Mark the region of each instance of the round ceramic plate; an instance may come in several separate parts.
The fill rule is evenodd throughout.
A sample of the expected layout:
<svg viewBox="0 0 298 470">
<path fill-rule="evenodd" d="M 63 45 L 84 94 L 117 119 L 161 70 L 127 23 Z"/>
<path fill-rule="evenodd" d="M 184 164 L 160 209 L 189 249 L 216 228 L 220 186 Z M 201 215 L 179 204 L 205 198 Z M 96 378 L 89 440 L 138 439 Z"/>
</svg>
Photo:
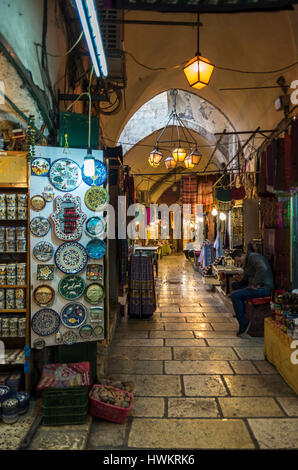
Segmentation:
<svg viewBox="0 0 298 470">
<path fill-rule="evenodd" d="M 31 325 L 32 329 L 37 335 L 42 336 L 48 336 L 53 334 L 59 329 L 60 323 L 60 318 L 57 312 L 49 308 L 45 308 L 40 310 L 34 314 L 31 321 Z"/>
<path fill-rule="evenodd" d="M 87 311 L 83 304 L 77 303 L 70 303 L 65 306 L 61 312 L 61 320 L 64 326 L 68 328 L 77 328 L 81 326 L 86 320 L 87 316 Z"/>
<path fill-rule="evenodd" d="M 40 242 L 33 248 L 33 252 L 34 256 L 38 261 L 42 262 L 46 262 L 50 260 L 53 256 L 54 252 L 54 248 L 52 244 L 48 242 Z"/>
<path fill-rule="evenodd" d="M 95 211 L 103 211 L 107 206 L 109 202 L 109 194 L 104 188 L 95 186 L 87 190 L 84 200 L 86 205 L 90 210 Z"/>
<path fill-rule="evenodd" d="M 103 335 L 103 331 L 104 331 L 102 326 L 100 325 L 98 325 L 93 328 L 93 333 L 95 337 L 99 337 Z"/>
<path fill-rule="evenodd" d="M 81 169 L 78 164 L 74 161 L 68 158 L 65 158 L 54 161 L 50 169 L 49 176 L 50 181 L 54 187 L 61 191 L 67 192 L 72 191 L 78 187 L 81 183 L 82 179 Z"/>
<path fill-rule="evenodd" d="M 82 339 L 87 339 L 91 337 L 93 333 L 93 329 L 91 325 L 87 324 L 82 326 L 79 331 L 79 334 Z"/>
<path fill-rule="evenodd" d="M 86 251 L 89 257 L 93 259 L 100 259 L 105 255 L 106 251 L 106 245 L 105 241 L 97 239 L 96 239 L 89 241 L 86 247 Z"/>
<path fill-rule="evenodd" d="M 95 216 L 90 218 L 89 218 L 86 223 L 86 231 L 87 235 L 93 238 L 100 238 L 101 235 L 105 233 L 106 226 L 105 221 L 102 217 L 99 217 Z"/>
<path fill-rule="evenodd" d="M 71 345 L 77 342 L 78 340 L 78 335 L 73 331 L 67 331 L 62 337 L 62 342 L 66 345 Z"/>
<path fill-rule="evenodd" d="M 43 306 L 48 306 L 53 303 L 55 297 L 55 293 L 54 289 L 50 286 L 46 285 L 40 285 L 34 290 L 33 295 L 34 300 L 38 305 Z"/>
<path fill-rule="evenodd" d="M 84 292 L 85 288 L 85 282 L 83 278 L 77 275 L 69 275 L 60 280 L 58 287 L 58 290 L 60 294 L 64 299 L 69 300 L 74 300 L 82 296 Z"/>
<path fill-rule="evenodd" d="M 88 257 L 85 249 L 82 245 L 77 242 L 66 242 L 61 245 L 57 248 L 55 255 L 55 263 L 59 270 L 66 274 L 76 274 L 84 269 L 88 261 Z"/>
<path fill-rule="evenodd" d="M 45 176 L 49 173 L 50 167 L 50 162 L 47 160 L 43 158 L 36 158 L 32 160 L 31 165 L 31 170 L 34 175 L 39 176 Z"/>
<path fill-rule="evenodd" d="M 42 237 L 46 235 L 49 231 L 50 229 L 50 225 L 49 220 L 43 217 L 36 217 L 31 220 L 30 225 L 30 230 L 32 234 L 38 237 Z"/>
<path fill-rule="evenodd" d="M 101 161 L 97 160 L 95 160 L 95 174 L 93 177 L 89 177 L 85 175 L 84 170 L 84 166 L 83 164 L 82 171 L 82 176 L 83 180 L 87 185 L 92 186 L 99 186 L 103 184 L 104 184 L 107 178 L 107 169 L 105 165 Z"/>
<path fill-rule="evenodd" d="M 44 349 L 46 344 L 45 345 L 45 341 L 41 339 L 38 339 L 33 342 L 33 346 L 34 348 L 39 350 Z"/>
<path fill-rule="evenodd" d="M 46 205 L 46 201 L 44 197 L 40 195 L 34 195 L 36 196 L 32 196 L 31 201 L 31 208 L 35 211 L 41 211 Z"/>
<path fill-rule="evenodd" d="M 85 299 L 92 305 L 98 305 L 104 298 L 104 288 L 98 283 L 92 283 L 87 286 L 85 292 Z"/>
</svg>

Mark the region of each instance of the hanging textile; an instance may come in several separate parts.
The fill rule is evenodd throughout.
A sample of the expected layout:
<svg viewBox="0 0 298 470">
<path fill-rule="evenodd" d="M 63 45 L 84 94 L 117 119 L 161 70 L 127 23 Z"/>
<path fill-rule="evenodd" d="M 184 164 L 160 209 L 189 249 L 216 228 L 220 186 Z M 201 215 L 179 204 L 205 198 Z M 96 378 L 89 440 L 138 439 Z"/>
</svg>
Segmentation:
<svg viewBox="0 0 298 470">
<path fill-rule="evenodd" d="M 298 186 L 298 119 L 296 119 L 296 120 L 292 122 L 291 131 L 291 182 L 291 186 L 293 187 Z"/>
<path fill-rule="evenodd" d="M 284 147 L 285 167 L 285 177 L 286 187 L 286 191 L 290 191 L 291 177 L 291 137 L 287 134 L 284 139 Z"/>
<path fill-rule="evenodd" d="M 198 184 L 197 177 L 196 175 L 192 175 L 190 176 L 183 176 L 182 197 L 182 203 L 185 204 L 191 204 L 191 213 L 195 215 L 195 206 L 198 202 Z"/>
<path fill-rule="evenodd" d="M 275 140 L 273 140 L 271 144 L 268 145 L 266 152 L 266 158 L 267 170 L 266 174 L 267 178 L 266 177 L 267 185 L 267 191 L 271 193 L 274 193 L 274 186 L 275 166 L 275 159 L 276 149 L 277 145 Z"/>
<path fill-rule="evenodd" d="M 208 180 L 204 182 L 199 182 L 198 187 L 198 197 L 197 201 L 198 204 L 202 204 L 204 207 L 204 213 L 212 211 L 214 200 L 213 184 L 212 180 Z"/>
<path fill-rule="evenodd" d="M 284 139 L 280 138 L 278 139 L 277 140 L 277 147 L 278 151 L 276 155 L 277 158 L 275 162 L 275 169 L 276 167 L 275 176 L 275 189 L 278 191 L 285 191 L 287 190 L 287 186 L 285 168 L 285 143 Z"/>
<path fill-rule="evenodd" d="M 126 239 L 121 239 L 118 241 L 119 257 L 119 280 L 120 284 L 124 285 L 127 281 L 128 261 L 128 243 Z"/>
<path fill-rule="evenodd" d="M 136 318 L 147 318 L 153 315 L 154 311 L 156 310 L 155 289 L 154 283 L 153 266 L 151 257 L 137 255 L 131 257 L 130 274 L 129 306 L 129 316 Z"/>
</svg>

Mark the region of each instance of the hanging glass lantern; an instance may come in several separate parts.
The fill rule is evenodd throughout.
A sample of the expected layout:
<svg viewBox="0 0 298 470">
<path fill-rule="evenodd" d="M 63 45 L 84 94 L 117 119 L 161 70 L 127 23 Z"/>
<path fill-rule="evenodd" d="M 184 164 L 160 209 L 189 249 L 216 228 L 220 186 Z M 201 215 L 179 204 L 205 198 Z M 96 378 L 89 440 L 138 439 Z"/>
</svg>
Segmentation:
<svg viewBox="0 0 298 470">
<path fill-rule="evenodd" d="M 182 148 L 178 147 L 172 151 L 172 155 L 175 161 L 178 162 L 184 162 L 187 152 Z"/>
<path fill-rule="evenodd" d="M 190 86 L 197 89 L 200 89 L 209 84 L 210 79 L 213 72 L 214 66 L 208 59 L 204 58 L 199 55 L 197 55 L 189 61 L 186 65 L 183 70 Z"/>
<path fill-rule="evenodd" d="M 163 157 L 163 154 L 156 148 L 150 153 L 148 161 L 151 166 L 155 167 L 159 166 L 160 163 Z"/>
<path fill-rule="evenodd" d="M 202 155 L 197 149 L 192 152 L 190 152 L 192 153 L 188 156 L 191 157 L 192 164 L 194 165 L 198 165 L 201 159 Z"/>
<path fill-rule="evenodd" d="M 173 157 L 174 156 L 169 156 L 169 157 L 165 159 L 165 164 L 167 168 L 167 169 L 171 169 L 175 168 L 177 163 Z"/>
<path fill-rule="evenodd" d="M 218 212 L 216 208 L 214 207 L 212 210 L 212 214 L 213 216 L 217 216 Z"/>
<path fill-rule="evenodd" d="M 189 156 L 185 158 L 184 162 L 185 166 L 187 169 L 191 169 L 194 168 L 195 165 L 192 162 L 191 156 L 189 154 Z"/>
<path fill-rule="evenodd" d="M 221 211 L 219 218 L 220 216 L 220 220 L 222 221 L 226 220 L 226 214 L 222 212 Z"/>
</svg>

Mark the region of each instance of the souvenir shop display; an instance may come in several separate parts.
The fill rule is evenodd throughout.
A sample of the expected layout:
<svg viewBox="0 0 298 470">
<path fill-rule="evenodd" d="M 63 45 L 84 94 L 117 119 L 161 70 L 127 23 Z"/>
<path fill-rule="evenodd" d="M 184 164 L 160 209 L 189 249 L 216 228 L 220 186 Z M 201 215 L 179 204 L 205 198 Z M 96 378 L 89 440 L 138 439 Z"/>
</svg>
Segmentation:
<svg viewBox="0 0 298 470">
<path fill-rule="evenodd" d="M 88 260 L 88 256 L 86 250 L 82 245 L 77 242 L 66 242 L 59 246 L 55 253 L 55 261 L 57 268 L 61 271 L 66 274 L 76 274 L 83 270 L 86 266 Z"/>
<path fill-rule="evenodd" d="M 103 185 L 106 181 L 107 177 L 107 169 L 105 165 L 101 161 L 97 160 L 95 160 L 95 173 L 93 177 L 87 176 L 85 175 L 84 164 L 82 167 L 82 176 L 83 180 L 87 185 L 92 186 L 99 186 Z"/>
<path fill-rule="evenodd" d="M 86 247 L 86 251 L 88 256 L 93 259 L 100 259 L 105 255 L 106 251 L 106 242 L 102 240 L 96 239 L 92 239 L 94 240 L 89 241 Z"/>
<path fill-rule="evenodd" d="M 31 175 L 44 177 L 48 176 L 49 172 L 51 166 L 50 159 L 42 158 L 34 158 L 31 163 Z"/>
<path fill-rule="evenodd" d="M 38 237 L 44 237 L 49 232 L 50 228 L 50 223 L 48 219 L 44 217 L 36 217 L 31 220 L 30 225 L 30 229 L 32 234 Z"/>
<path fill-rule="evenodd" d="M 104 188 L 100 187 L 92 187 L 85 193 L 85 197 L 84 200 L 87 207 L 88 208 L 92 211 L 103 211 L 107 206 L 109 202 L 109 196 L 107 192 Z"/>
<path fill-rule="evenodd" d="M 46 201 L 44 197 L 40 195 L 36 195 L 31 198 L 31 208 L 35 211 L 37 212 L 42 210 L 45 206 L 46 205 Z"/>
<path fill-rule="evenodd" d="M 96 165 L 97 170 L 94 178 L 88 179 L 84 172 L 84 155 L 80 149 L 69 149 L 65 158 L 61 158 L 61 148 L 49 147 L 38 147 L 39 158 L 49 158 L 52 163 L 47 176 L 48 181 L 39 179 L 37 174 L 32 175 L 30 182 L 31 201 L 38 203 L 38 198 L 42 197 L 45 202 L 37 215 L 32 209 L 30 213 L 31 250 L 31 280 L 33 287 L 31 294 L 31 347 L 39 349 L 50 346 L 68 345 L 89 341 L 98 341 L 104 339 L 105 333 L 103 326 L 105 314 L 104 259 L 106 252 L 106 242 L 98 239 L 106 231 L 106 222 L 101 211 L 105 208 L 109 200 L 108 192 L 102 187 L 108 174 L 105 165 L 101 162 Z M 36 240 L 36 236 L 40 236 L 40 222 L 44 219 L 51 229 L 42 236 L 42 240 Z M 100 308 L 99 313 L 89 314 L 91 306 Z M 95 158 L 103 158 L 103 152 L 94 151 Z M 94 329 L 97 325 L 101 327 L 99 335 L 94 334 Z M 0 264 L 0 300 L 1 298 L 1 278 L 2 270 Z"/>
<path fill-rule="evenodd" d="M 37 260 L 37 261 L 42 262 L 46 262 L 50 260 L 53 257 L 54 253 L 54 248 L 52 244 L 48 242 L 39 242 L 38 244 L 34 246 L 33 250 L 33 254 Z"/>
<path fill-rule="evenodd" d="M 50 216 L 51 219 L 54 225 L 54 230 L 55 234 L 60 240 L 65 241 L 74 241 L 80 239 L 82 235 L 83 229 L 83 224 L 87 216 L 82 212 L 81 207 L 81 200 L 79 196 L 74 196 L 70 194 L 65 194 L 63 197 L 59 196 L 55 198 L 55 211 Z"/>
<path fill-rule="evenodd" d="M 62 158 L 64 159 L 59 159 L 52 163 L 49 174 L 50 181 L 55 188 L 61 191 L 66 192 L 75 190 L 81 183 L 82 179 L 82 175 L 80 166 L 74 161 L 68 158 Z"/>
<path fill-rule="evenodd" d="M 83 294 L 85 290 L 86 285 L 85 281 L 81 276 L 77 275 L 68 275 L 60 280 L 58 287 L 58 290 L 60 294 L 64 299 L 69 300 L 74 300 L 80 298 Z"/>
</svg>

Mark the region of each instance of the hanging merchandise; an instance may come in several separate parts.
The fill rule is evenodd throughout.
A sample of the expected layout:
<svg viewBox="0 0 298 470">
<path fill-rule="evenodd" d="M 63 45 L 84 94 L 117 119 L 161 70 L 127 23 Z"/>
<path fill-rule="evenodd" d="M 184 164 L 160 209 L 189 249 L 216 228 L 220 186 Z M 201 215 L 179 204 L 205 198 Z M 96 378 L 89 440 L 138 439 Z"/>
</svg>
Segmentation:
<svg viewBox="0 0 298 470">
<path fill-rule="evenodd" d="M 31 233 L 37 237 L 44 237 L 50 230 L 50 224 L 47 218 L 41 217 L 36 217 L 31 220 L 30 225 L 30 229 Z"/>
<path fill-rule="evenodd" d="M 87 216 L 82 212 L 81 207 L 81 200 L 79 196 L 75 196 L 75 197 L 70 194 L 66 194 L 62 197 L 60 196 L 56 197 L 55 202 L 56 210 L 49 216 L 54 225 L 54 230 L 55 234 L 60 240 L 65 241 L 74 241 L 80 239 L 82 235 L 83 229 L 83 224 Z"/>
<path fill-rule="evenodd" d="M 156 309 L 155 289 L 154 284 L 153 266 L 151 258 L 149 256 L 133 255 L 130 262 L 130 272 L 129 295 L 129 315 L 134 318 L 146 318 L 151 317 Z"/>
<path fill-rule="evenodd" d="M 194 214 L 195 212 L 195 206 L 198 202 L 198 180 L 197 175 L 193 175 L 189 176 L 183 176 L 182 183 L 182 203 L 187 205 L 190 204 L 191 206 L 191 213 Z"/>
<path fill-rule="evenodd" d="M 34 158 L 31 162 L 31 175 L 46 177 L 49 173 L 51 165 L 51 161 L 50 159 L 42 158 Z"/>
<path fill-rule="evenodd" d="M 291 167 L 291 187 L 298 187 L 298 119 L 296 119 L 292 121 L 291 130 Z"/>
<path fill-rule="evenodd" d="M 215 196 L 218 201 L 223 202 L 228 202 L 232 201 L 231 191 L 230 188 L 218 187 L 217 187 L 215 191 Z"/>
<path fill-rule="evenodd" d="M 79 165 L 74 161 L 68 158 L 64 158 L 55 161 L 52 165 L 49 173 L 49 177 L 50 181 L 55 188 L 61 191 L 66 192 L 75 190 L 81 183 L 82 179 L 81 169 Z"/>
<path fill-rule="evenodd" d="M 76 274 L 83 270 L 86 266 L 88 260 L 88 256 L 84 247 L 80 244 L 76 242 L 65 242 L 56 250 L 55 257 L 55 261 L 57 268 L 61 270 L 64 274 Z"/>
<path fill-rule="evenodd" d="M 92 187 L 85 193 L 85 197 L 84 200 L 86 205 L 90 210 L 95 211 L 101 211 L 105 210 L 109 202 L 109 196 L 107 192 L 104 188 L 100 187 Z"/>
<path fill-rule="evenodd" d="M 82 171 L 82 176 L 83 180 L 87 185 L 92 186 L 100 186 L 104 184 L 106 182 L 107 178 L 107 169 L 105 165 L 101 161 L 97 160 L 95 160 L 95 172 L 94 176 L 87 176 L 85 173 L 85 168 L 83 164 Z"/>
<path fill-rule="evenodd" d="M 236 176 L 231 186 L 231 199 L 234 200 L 241 200 L 245 198 L 246 194 L 245 189 L 243 184 L 243 180 L 241 176 L 237 175 Z"/>
</svg>

